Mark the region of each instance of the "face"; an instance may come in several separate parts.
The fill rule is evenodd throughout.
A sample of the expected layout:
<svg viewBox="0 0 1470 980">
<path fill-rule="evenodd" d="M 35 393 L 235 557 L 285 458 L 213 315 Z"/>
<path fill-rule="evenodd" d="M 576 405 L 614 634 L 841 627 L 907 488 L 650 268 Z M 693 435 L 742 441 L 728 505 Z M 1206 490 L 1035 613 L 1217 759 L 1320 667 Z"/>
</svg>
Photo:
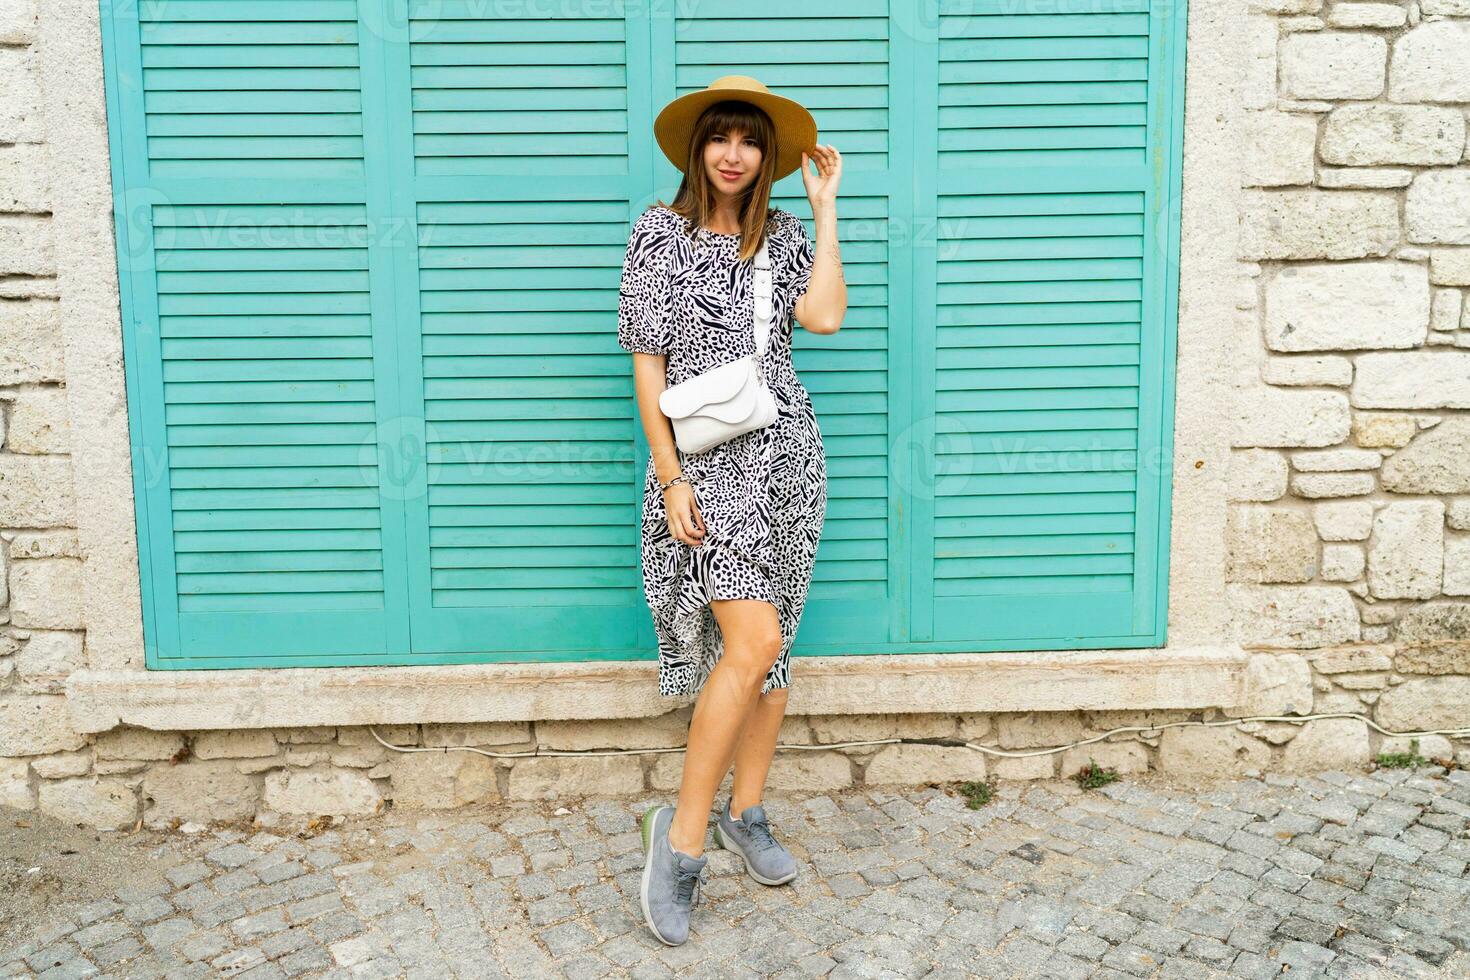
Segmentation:
<svg viewBox="0 0 1470 980">
<path fill-rule="evenodd" d="M 704 154 L 704 166 L 710 184 L 720 193 L 733 195 L 742 192 L 755 181 L 762 161 L 762 152 L 753 138 L 735 130 L 729 133 L 714 133 L 706 144 Z"/>
</svg>

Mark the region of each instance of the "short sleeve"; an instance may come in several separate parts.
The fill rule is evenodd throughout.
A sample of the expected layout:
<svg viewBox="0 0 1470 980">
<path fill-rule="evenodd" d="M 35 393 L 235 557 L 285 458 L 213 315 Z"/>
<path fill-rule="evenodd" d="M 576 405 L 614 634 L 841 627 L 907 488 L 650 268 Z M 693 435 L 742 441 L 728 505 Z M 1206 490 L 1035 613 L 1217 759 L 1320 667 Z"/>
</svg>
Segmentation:
<svg viewBox="0 0 1470 980">
<path fill-rule="evenodd" d="M 638 218 L 631 232 L 622 268 L 617 333 L 618 344 L 628 352 L 667 353 L 673 342 L 673 324 L 671 263 L 675 250 L 675 226 L 653 209 L 648 209 Z"/>
<path fill-rule="evenodd" d="M 787 221 L 790 227 L 789 234 L 792 240 L 792 246 L 787 250 L 786 269 L 786 276 L 793 305 L 808 290 L 814 262 L 814 248 L 805 226 L 798 217 L 788 212 Z"/>
</svg>

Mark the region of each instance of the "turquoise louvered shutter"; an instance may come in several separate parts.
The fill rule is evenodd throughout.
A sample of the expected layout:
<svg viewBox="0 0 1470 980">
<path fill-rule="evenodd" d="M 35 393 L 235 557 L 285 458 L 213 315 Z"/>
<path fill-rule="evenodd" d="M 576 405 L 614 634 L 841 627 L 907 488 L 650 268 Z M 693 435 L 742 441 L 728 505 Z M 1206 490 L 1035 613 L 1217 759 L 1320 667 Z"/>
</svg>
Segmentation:
<svg viewBox="0 0 1470 980">
<path fill-rule="evenodd" d="M 829 457 L 828 516 L 797 652 L 828 653 L 1153 644 L 1162 641 L 1169 474 L 1143 462 L 1168 458 L 1183 9 L 1128 0 L 1079 14 L 1019 13 L 992 0 L 943 0 L 935 20 L 881 0 L 791 6 L 752 0 L 734 17 L 702 8 L 489 9 L 468 0 L 175 1 L 103 8 L 146 611 L 153 666 L 648 658 L 654 650 L 639 568 L 638 521 L 646 448 L 634 408 L 630 360 L 612 341 L 618 271 L 631 220 L 678 179 L 648 136 L 658 107 L 724 73 L 752 74 L 807 104 L 846 159 L 840 214 L 850 313 L 838 335 L 796 334 L 796 366 L 815 403 Z M 774 203 L 810 220 L 799 174 L 777 185 Z"/>
<path fill-rule="evenodd" d="M 1182 103 L 1182 8 L 1141 0 L 1115 0 L 1080 13 L 1032 12 L 993 0 L 943 0 L 937 27 L 937 58 L 926 86 L 936 113 L 921 121 L 937 163 L 925 173 L 924 206 L 936 218 L 934 258 L 925 262 L 915 324 L 922 386 L 933 393 L 933 440 L 922 461 L 931 493 L 915 500 L 913 529 L 922 549 L 914 574 L 914 637 L 986 648 L 1150 645 L 1163 642 L 1171 379 L 1174 275 L 1180 107 Z"/>
<path fill-rule="evenodd" d="M 646 26 L 611 6 L 573 14 L 532 5 L 504 8 L 444 1 L 410 3 L 405 44 L 388 45 L 388 75 L 397 92 L 390 150 L 396 206 L 414 230 L 414 247 L 400 251 L 403 380 L 407 416 L 423 426 L 424 468 L 406 497 L 413 650 L 420 655 L 490 659 L 585 659 L 635 655 L 652 641 L 639 564 L 638 496 L 644 462 L 634 454 L 627 359 L 614 356 L 608 327 L 629 227 L 630 201 L 644 189 L 631 170 L 646 167 L 648 147 L 627 135 L 651 126 L 645 111 L 630 109 L 630 65 L 646 57 Z"/>
<path fill-rule="evenodd" d="M 247 3 L 214 0 L 103 5 L 123 306 L 129 314 L 125 335 L 149 665 L 222 666 L 368 660 L 404 647 L 407 590 L 384 569 L 402 564 L 399 511 L 382 507 L 374 439 L 394 410 L 386 301 L 392 266 L 372 234 L 374 178 L 365 162 L 365 135 L 376 101 L 352 0 Z"/>
</svg>

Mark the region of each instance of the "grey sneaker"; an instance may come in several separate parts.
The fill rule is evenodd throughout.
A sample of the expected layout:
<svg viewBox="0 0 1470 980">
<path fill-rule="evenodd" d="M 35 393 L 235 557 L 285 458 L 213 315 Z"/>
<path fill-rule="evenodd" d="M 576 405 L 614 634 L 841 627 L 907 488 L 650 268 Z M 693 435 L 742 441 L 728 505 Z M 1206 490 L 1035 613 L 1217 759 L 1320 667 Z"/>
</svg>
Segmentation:
<svg viewBox="0 0 1470 980">
<path fill-rule="evenodd" d="M 668 837 L 675 811 L 672 805 L 652 807 L 644 813 L 641 824 L 645 861 L 641 882 L 641 905 L 646 922 L 655 936 L 667 945 L 679 945 L 687 940 L 691 909 L 702 895 L 700 887 L 706 879 L 707 854 L 696 858 L 672 848 Z"/>
<path fill-rule="evenodd" d="M 718 846 L 735 851 L 744 858 L 748 873 L 758 882 L 768 885 L 779 885 L 790 881 L 797 875 L 797 864 L 793 855 L 772 836 L 764 809 L 758 804 L 745 809 L 738 820 L 729 815 L 730 802 L 727 798 L 714 828 L 714 839 Z"/>
</svg>

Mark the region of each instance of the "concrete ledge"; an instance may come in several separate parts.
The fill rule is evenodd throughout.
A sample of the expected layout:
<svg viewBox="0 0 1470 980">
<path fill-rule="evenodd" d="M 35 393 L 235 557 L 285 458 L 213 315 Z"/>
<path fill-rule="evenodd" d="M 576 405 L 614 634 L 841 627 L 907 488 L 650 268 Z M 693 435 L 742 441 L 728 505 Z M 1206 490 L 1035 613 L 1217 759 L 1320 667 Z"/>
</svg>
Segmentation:
<svg viewBox="0 0 1470 980">
<path fill-rule="evenodd" d="M 654 663 L 648 661 L 582 663 L 163 671 L 90 670 L 73 673 L 67 684 L 67 706 L 79 731 L 102 732 L 123 724 L 159 730 L 184 730 L 648 717 L 688 704 L 694 699 L 658 696 Z M 1121 709 L 1234 707 L 1244 702 L 1248 656 L 1240 647 L 1224 645 L 1167 649 L 879 655 L 794 658 L 788 714 L 1016 712 Z"/>
</svg>

